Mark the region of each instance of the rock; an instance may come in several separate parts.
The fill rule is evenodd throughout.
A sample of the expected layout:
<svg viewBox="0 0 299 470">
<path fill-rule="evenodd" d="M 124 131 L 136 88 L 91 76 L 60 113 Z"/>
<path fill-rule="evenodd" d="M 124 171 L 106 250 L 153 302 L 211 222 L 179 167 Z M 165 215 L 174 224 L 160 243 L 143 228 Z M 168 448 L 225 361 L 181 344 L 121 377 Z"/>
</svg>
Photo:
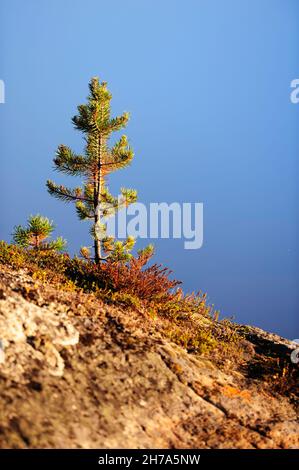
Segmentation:
<svg viewBox="0 0 299 470">
<path fill-rule="evenodd" d="M 239 361 L 231 360 L 229 366 L 210 357 L 191 354 L 162 335 L 159 329 L 159 322 L 137 312 L 104 304 L 91 295 L 74 292 L 59 292 L 53 287 L 36 283 L 25 273 L 0 269 L 0 330 L 0 336 L 3 346 L 0 350 L 0 448 L 249 448 L 299 448 L 298 395 L 295 389 L 274 391 L 269 384 L 272 364 L 279 359 L 290 363 L 289 354 L 296 346 L 283 339 L 251 327 L 244 328 Z M 27 296 L 28 289 L 35 289 L 37 293 Z"/>
<path fill-rule="evenodd" d="M 1 349 L 0 361 L 1 365 L 1 373 L 17 381 L 23 381 L 25 376 L 32 368 L 37 366 L 52 375 L 59 376 L 63 374 L 64 366 L 64 362 L 56 346 L 65 346 L 78 344 L 79 338 L 79 334 L 65 314 L 57 313 L 47 308 L 41 308 L 27 301 L 17 294 L 11 293 L 10 297 L 0 300 L 0 327 Z"/>
</svg>

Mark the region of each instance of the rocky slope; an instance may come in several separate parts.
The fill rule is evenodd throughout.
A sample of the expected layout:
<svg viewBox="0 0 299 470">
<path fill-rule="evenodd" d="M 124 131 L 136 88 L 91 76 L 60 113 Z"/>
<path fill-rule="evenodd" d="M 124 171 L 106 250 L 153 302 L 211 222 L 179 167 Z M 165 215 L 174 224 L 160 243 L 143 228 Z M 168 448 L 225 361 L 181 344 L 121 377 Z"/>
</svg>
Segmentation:
<svg viewBox="0 0 299 470">
<path fill-rule="evenodd" d="M 145 313 L 104 304 L 90 294 L 63 291 L 36 281 L 24 271 L 17 272 L 2 266 L 0 270 L 0 448 L 44 447 L 51 448 L 299 448 L 298 393 L 296 386 L 298 367 L 291 364 L 290 354 L 296 345 L 255 328 L 240 328 L 244 335 L 238 359 L 221 361 L 208 357 L 191 354 L 161 335 L 159 320 L 153 320 Z M 272 372 L 273 363 L 284 363 L 280 374 Z"/>
</svg>

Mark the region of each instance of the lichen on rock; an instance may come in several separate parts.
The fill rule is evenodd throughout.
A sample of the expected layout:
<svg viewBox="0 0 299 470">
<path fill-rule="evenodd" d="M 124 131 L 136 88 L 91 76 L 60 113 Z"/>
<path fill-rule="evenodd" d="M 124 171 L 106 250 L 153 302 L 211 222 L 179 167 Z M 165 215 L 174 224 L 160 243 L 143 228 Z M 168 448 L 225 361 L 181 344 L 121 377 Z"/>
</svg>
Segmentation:
<svg viewBox="0 0 299 470">
<path fill-rule="evenodd" d="M 12 293 L 9 297 L 0 300 L 0 328 L 1 352 L 0 360 L 1 366 L 1 373 L 17 381 L 25 381 L 25 375 L 29 373 L 32 368 L 37 367 L 47 373 L 57 376 L 62 376 L 64 368 L 64 362 L 58 349 L 77 344 L 79 340 L 79 334 L 68 318 L 64 315 L 56 312 L 51 306 L 39 307 L 29 302 L 16 293 Z"/>
</svg>

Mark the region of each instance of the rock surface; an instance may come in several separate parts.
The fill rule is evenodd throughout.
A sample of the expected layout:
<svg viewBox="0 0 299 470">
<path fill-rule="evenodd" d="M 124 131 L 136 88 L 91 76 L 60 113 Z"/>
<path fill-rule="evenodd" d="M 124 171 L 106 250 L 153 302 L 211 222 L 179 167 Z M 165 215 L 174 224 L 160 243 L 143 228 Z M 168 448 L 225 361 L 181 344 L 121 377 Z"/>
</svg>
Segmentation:
<svg viewBox="0 0 299 470">
<path fill-rule="evenodd" d="M 154 320 L 136 312 L 103 304 L 91 295 L 74 292 L 60 292 L 49 286 L 43 286 L 23 272 L 15 272 L 2 267 L 0 271 L 0 340 L 2 345 L 0 357 L 0 448 L 7 448 L 264 448 L 299 448 L 298 397 L 297 392 L 274 392 L 261 375 L 270 359 L 289 361 L 290 354 L 296 346 L 288 341 L 255 328 L 244 327 L 243 357 L 239 364 L 227 364 L 221 367 L 210 358 L 189 354 L 182 348 L 162 337 Z"/>
</svg>

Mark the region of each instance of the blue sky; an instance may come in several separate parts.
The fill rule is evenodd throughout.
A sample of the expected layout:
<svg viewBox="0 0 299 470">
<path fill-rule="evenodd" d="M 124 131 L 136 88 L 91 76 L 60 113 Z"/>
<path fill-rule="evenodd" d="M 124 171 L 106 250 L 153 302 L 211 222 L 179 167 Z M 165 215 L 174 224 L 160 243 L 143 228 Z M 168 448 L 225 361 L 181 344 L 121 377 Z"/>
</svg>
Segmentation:
<svg viewBox="0 0 299 470">
<path fill-rule="evenodd" d="M 70 119 L 87 95 L 87 83 L 94 74 L 107 81 L 112 92 L 114 114 L 130 110 L 131 120 L 126 132 L 137 155 L 131 167 L 110 177 L 111 188 L 117 195 L 120 185 L 137 188 L 141 202 L 204 202 L 204 246 L 199 250 L 185 250 L 181 240 L 155 240 L 158 261 L 167 264 L 183 282 L 186 291 L 199 290 L 207 292 L 211 302 L 227 316 L 234 315 L 238 322 L 257 325 L 292 338 L 299 338 L 298 253 L 298 208 L 299 105 L 290 102 L 290 82 L 299 76 L 299 3 L 295 0 L 150 0 L 116 0 L 109 2 L 98 0 L 1 0 L 0 77 L 6 84 L 6 103 L 0 105 L 0 127 L 1 175 L 0 198 L 1 220 L 0 237 L 8 241 L 14 225 L 25 222 L 27 215 L 39 212 L 53 219 L 58 226 L 57 233 L 67 238 L 72 253 L 82 245 L 90 244 L 87 225 L 76 219 L 74 208 L 51 198 L 45 190 L 45 181 L 49 178 L 72 185 L 72 180 L 53 174 L 52 159 L 59 143 L 70 145 L 78 152 L 83 148 L 80 134 L 73 130 Z"/>
</svg>

